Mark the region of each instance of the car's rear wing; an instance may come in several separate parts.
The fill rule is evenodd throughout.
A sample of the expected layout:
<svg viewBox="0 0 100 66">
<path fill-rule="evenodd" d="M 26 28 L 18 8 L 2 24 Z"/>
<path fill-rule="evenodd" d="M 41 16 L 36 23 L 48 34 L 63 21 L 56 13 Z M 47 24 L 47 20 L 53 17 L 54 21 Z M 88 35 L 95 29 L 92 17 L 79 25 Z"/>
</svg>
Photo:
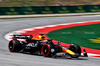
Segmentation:
<svg viewBox="0 0 100 66">
<path fill-rule="evenodd" d="M 13 39 L 25 39 L 32 38 L 32 35 L 22 35 L 14 34 L 13 37 Z"/>
</svg>

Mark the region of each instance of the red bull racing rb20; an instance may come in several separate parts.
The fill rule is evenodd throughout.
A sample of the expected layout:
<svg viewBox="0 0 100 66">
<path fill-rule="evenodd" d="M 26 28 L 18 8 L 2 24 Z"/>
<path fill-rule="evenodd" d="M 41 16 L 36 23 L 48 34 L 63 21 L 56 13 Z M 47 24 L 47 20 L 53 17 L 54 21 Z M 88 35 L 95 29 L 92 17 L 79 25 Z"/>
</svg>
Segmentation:
<svg viewBox="0 0 100 66">
<path fill-rule="evenodd" d="M 12 39 L 13 38 L 11 41 L 9 41 L 8 47 L 10 52 L 15 52 L 28 53 L 40 55 L 42 55 L 46 57 L 56 57 L 54 58 L 59 57 L 64 57 L 73 58 L 84 57 L 88 57 L 87 53 L 85 49 L 83 51 L 83 55 L 81 55 L 81 51 L 82 51 L 80 46 L 75 44 L 72 44 L 67 48 L 63 46 L 61 46 L 59 42 L 56 44 L 50 39 L 44 39 L 44 41 L 33 39 L 31 38 L 33 38 L 32 35 L 13 35 Z M 20 41 L 17 39 L 25 39 L 25 41 Z"/>
</svg>

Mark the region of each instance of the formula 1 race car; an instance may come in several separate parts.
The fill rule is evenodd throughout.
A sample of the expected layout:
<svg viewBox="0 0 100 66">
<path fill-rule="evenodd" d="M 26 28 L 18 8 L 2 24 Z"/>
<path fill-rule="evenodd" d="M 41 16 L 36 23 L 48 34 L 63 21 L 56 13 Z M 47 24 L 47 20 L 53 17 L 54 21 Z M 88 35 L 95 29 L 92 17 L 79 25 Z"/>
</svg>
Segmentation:
<svg viewBox="0 0 100 66">
<path fill-rule="evenodd" d="M 40 54 L 47 57 L 67 57 L 67 56 L 71 58 L 77 58 L 81 56 L 82 57 L 88 57 L 87 53 L 84 48 L 83 52 L 83 55 L 81 55 L 81 49 L 79 45 L 73 44 L 70 45 L 69 48 L 66 48 L 62 46 L 61 47 L 58 41 L 58 44 L 52 43 L 54 42 L 50 39 L 45 39 L 44 42 L 41 42 L 41 40 L 30 39 L 32 38 L 32 35 L 13 35 L 13 38 L 10 42 L 9 40 L 9 44 L 8 47 L 10 52 L 20 52 L 33 53 L 34 55 L 34 53 L 39 55 Z M 26 40 L 22 42 L 17 39 L 26 39 Z"/>
</svg>

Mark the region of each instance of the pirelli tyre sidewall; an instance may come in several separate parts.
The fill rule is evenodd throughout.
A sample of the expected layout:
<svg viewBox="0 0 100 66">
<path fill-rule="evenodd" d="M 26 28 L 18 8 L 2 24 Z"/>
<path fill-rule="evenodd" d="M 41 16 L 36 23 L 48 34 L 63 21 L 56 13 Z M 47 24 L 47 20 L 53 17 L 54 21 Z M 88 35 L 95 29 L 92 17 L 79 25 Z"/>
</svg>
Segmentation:
<svg viewBox="0 0 100 66">
<path fill-rule="evenodd" d="M 21 49 L 21 45 L 19 40 L 11 40 L 8 45 L 9 51 L 12 52 L 19 52 Z"/>
<path fill-rule="evenodd" d="M 42 48 L 42 54 L 46 57 L 52 57 L 53 53 L 54 51 L 55 53 L 55 49 L 51 46 L 53 45 L 48 44 L 44 44 Z"/>
</svg>

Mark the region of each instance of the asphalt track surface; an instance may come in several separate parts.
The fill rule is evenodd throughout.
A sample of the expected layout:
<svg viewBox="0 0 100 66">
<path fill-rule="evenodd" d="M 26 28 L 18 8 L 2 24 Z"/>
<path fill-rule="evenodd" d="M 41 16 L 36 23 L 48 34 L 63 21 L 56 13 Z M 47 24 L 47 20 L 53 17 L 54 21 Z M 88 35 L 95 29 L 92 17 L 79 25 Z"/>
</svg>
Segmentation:
<svg viewBox="0 0 100 66">
<path fill-rule="evenodd" d="M 100 59 L 96 58 L 92 58 L 90 57 L 86 58 L 82 58 L 82 57 L 78 59 L 70 59 L 58 58 L 54 59 L 56 58 L 51 58 L 40 56 L 28 54 L 18 53 L 12 53 L 8 51 L 8 42 L 10 41 L 8 41 L 4 38 L 5 34 L 9 33 L 10 32 L 18 30 L 23 29 L 34 27 L 44 26 L 49 25 L 60 24 L 67 23 L 82 22 L 86 21 L 99 20 L 100 18 L 100 16 L 91 16 L 77 17 L 73 16 L 75 17 L 56 17 L 40 18 L 31 18 L 15 19 L 0 19 L 0 66 L 99 66 L 100 64 Z"/>
</svg>

